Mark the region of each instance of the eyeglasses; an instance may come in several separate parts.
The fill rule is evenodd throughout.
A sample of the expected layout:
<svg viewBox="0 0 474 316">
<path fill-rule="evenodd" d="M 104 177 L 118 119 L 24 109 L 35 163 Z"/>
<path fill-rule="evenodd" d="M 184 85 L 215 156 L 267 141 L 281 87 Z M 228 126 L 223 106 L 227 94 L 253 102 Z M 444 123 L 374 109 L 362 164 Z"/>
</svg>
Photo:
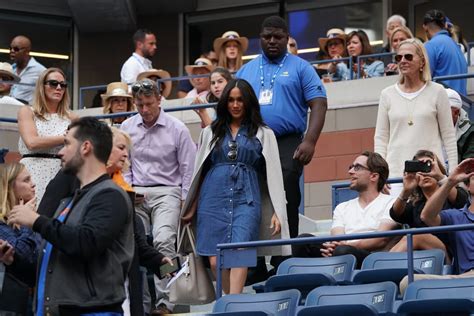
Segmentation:
<svg viewBox="0 0 474 316">
<path fill-rule="evenodd" d="M 407 54 L 403 55 L 397 54 L 396 56 L 395 54 L 395 58 L 394 56 L 396 62 L 400 62 L 402 59 L 403 58 L 408 61 L 412 61 L 414 57 L 414 55 L 412 54 Z"/>
<path fill-rule="evenodd" d="M 294 43 L 289 43 L 288 45 L 291 47 L 296 47 L 296 44 Z"/>
<path fill-rule="evenodd" d="M 46 85 L 50 86 L 52 88 L 57 88 L 58 86 L 59 85 L 61 89 L 66 89 L 68 86 L 67 82 L 61 82 L 57 80 L 47 80 L 43 83 Z"/>
<path fill-rule="evenodd" d="M 230 150 L 227 155 L 228 159 L 232 161 L 234 161 L 237 159 L 238 149 L 237 142 L 234 140 L 232 140 L 228 142 L 228 146 Z"/>
<path fill-rule="evenodd" d="M 134 94 L 136 94 L 141 91 L 142 91 L 146 94 L 148 94 L 152 92 L 154 88 L 153 82 L 150 80 L 145 80 L 141 81 L 138 81 L 133 84 L 131 89 Z"/>
<path fill-rule="evenodd" d="M 14 46 L 10 46 L 10 51 L 19 52 L 19 51 L 24 49 L 27 47 L 20 47 Z"/>
<path fill-rule="evenodd" d="M 369 168 L 357 163 L 355 164 L 351 164 L 348 169 L 350 171 L 352 169 L 354 169 L 354 171 L 366 170 L 370 171 L 370 169 Z"/>
</svg>

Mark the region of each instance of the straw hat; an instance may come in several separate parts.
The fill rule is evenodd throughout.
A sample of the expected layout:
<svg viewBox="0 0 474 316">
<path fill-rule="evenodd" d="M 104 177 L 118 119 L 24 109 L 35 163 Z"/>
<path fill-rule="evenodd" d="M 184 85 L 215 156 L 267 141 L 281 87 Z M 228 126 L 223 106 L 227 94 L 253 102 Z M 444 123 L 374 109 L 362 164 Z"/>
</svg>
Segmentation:
<svg viewBox="0 0 474 316">
<path fill-rule="evenodd" d="M 226 31 L 221 37 L 214 40 L 213 47 L 217 55 L 219 55 L 219 52 L 226 42 L 230 41 L 234 41 L 238 42 L 241 46 L 242 50 L 242 54 L 243 53 L 247 50 L 248 46 L 248 38 L 246 37 L 240 37 L 240 36 L 237 32 L 233 31 Z"/>
<path fill-rule="evenodd" d="M 126 83 L 120 82 L 113 82 L 107 85 L 107 89 L 105 94 L 101 94 L 101 97 L 104 101 L 111 97 L 121 97 L 132 98 L 132 97 L 128 92 L 128 87 Z"/>
<path fill-rule="evenodd" d="M 200 58 L 196 59 L 193 65 L 187 65 L 185 66 L 185 70 L 189 76 L 193 74 L 193 70 L 198 68 L 202 68 L 206 69 L 210 72 L 212 72 L 214 68 L 215 68 L 210 60 L 206 58 Z"/>
<path fill-rule="evenodd" d="M 11 79 L 11 81 L 18 82 L 20 81 L 20 77 L 15 74 L 14 74 L 12 66 L 8 63 L 4 62 L 0 62 L 0 75 L 6 75 L 10 77 Z"/>
<path fill-rule="evenodd" d="M 325 38 L 319 38 L 318 40 L 320 49 L 326 52 L 326 47 L 329 40 L 336 39 L 340 39 L 342 40 L 344 45 L 346 40 L 346 35 L 342 29 L 337 28 L 333 28 L 329 30 L 328 30 Z"/>
<path fill-rule="evenodd" d="M 170 73 L 164 70 L 160 69 L 150 69 L 150 70 L 140 73 L 137 77 L 137 81 L 138 81 L 155 76 L 159 78 L 160 79 L 171 78 Z M 164 96 L 163 97 L 167 98 L 170 94 L 171 93 L 172 85 L 171 81 L 164 81 L 162 82 L 164 85 L 164 90 L 160 93 Z"/>
</svg>

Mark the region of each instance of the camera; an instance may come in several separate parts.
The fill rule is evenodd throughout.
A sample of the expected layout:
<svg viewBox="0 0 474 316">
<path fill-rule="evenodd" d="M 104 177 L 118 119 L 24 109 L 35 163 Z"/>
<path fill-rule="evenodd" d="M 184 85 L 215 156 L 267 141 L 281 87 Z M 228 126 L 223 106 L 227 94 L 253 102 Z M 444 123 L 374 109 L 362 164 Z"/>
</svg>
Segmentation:
<svg viewBox="0 0 474 316">
<path fill-rule="evenodd" d="M 426 173 L 430 172 L 432 168 L 432 164 L 430 160 L 425 162 L 417 160 L 408 160 L 406 161 L 405 162 L 405 167 L 404 171 L 407 172 L 422 172 Z"/>
</svg>

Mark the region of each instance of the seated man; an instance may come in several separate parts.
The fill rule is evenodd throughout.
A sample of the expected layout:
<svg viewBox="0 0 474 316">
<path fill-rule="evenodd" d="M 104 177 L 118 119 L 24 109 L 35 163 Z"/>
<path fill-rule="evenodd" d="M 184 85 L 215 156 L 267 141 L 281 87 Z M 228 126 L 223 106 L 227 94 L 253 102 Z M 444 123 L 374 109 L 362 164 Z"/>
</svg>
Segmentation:
<svg viewBox="0 0 474 316">
<path fill-rule="evenodd" d="M 454 209 L 442 210 L 442 207 L 451 189 L 461 182 L 467 182 L 471 200 L 474 195 L 474 158 L 470 158 L 465 160 L 453 170 L 448 179 L 427 201 L 421 213 L 421 219 L 429 226 L 444 226 L 449 225 L 474 224 L 474 204 L 467 204 L 461 209 Z M 449 232 L 449 245 L 455 257 L 454 272 L 458 275 L 430 275 L 418 274 L 414 275 L 415 280 L 426 279 L 448 279 L 468 277 L 474 277 L 474 252 L 471 250 L 474 243 L 474 231 L 470 230 Z M 408 284 L 408 278 L 406 277 L 400 282 L 400 291 L 403 294 Z"/>
<path fill-rule="evenodd" d="M 393 230 L 398 225 L 390 218 L 389 211 L 395 199 L 388 195 L 381 193 L 389 174 L 388 164 L 378 153 L 364 152 L 354 160 L 353 164 L 349 168 L 350 188 L 358 192 L 360 197 L 339 204 L 334 211 L 331 235 L 336 235 Z M 293 245 L 293 256 L 298 257 L 326 257 L 347 254 L 353 254 L 357 259 L 357 264 L 359 268 L 364 258 L 371 252 L 389 249 L 390 238 L 374 238 L 368 239 L 328 242 L 316 245 Z M 313 235 L 303 234 L 299 237 L 309 237 Z"/>
</svg>

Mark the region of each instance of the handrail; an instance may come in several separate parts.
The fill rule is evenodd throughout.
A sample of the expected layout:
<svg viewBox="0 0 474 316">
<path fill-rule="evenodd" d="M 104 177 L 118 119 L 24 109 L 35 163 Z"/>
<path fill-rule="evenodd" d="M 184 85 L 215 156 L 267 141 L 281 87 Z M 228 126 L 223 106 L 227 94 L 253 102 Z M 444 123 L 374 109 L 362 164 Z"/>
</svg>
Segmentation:
<svg viewBox="0 0 474 316">
<path fill-rule="evenodd" d="M 206 108 L 211 108 L 215 107 L 218 103 L 207 103 L 205 104 L 200 104 L 181 106 L 165 106 L 161 108 L 166 112 L 175 112 L 179 111 L 192 110 Z M 113 113 L 96 115 L 90 115 L 98 119 L 102 119 L 122 117 L 126 117 L 134 115 L 138 113 L 137 111 L 132 111 L 128 112 Z M 14 123 L 18 123 L 17 119 L 11 118 L 0 117 L 0 122 Z"/>
<path fill-rule="evenodd" d="M 217 245 L 217 268 L 218 266 L 216 285 L 216 300 L 221 297 L 222 289 L 222 262 L 225 255 L 225 250 L 274 246 L 293 245 L 307 244 L 319 242 L 352 240 L 355 239 L 364 239 L 400 236 L 407 235 L 407 248 L 408 282 L 413 282 L 413 276 L 414 272 L 413 263 L 413 235 L 455 231 L 474 230 L 474 225 L 470 224 L 462 224 L 460 225 L 452 225 L 433 227 L 416 228 L 395 230 L 379 232 L 362 233 L 343 235 L 339 235 L 319 237 L 308 237 L 288 239 L 254 241 L 250 242 L 226 243 Z"/>
</svg>

